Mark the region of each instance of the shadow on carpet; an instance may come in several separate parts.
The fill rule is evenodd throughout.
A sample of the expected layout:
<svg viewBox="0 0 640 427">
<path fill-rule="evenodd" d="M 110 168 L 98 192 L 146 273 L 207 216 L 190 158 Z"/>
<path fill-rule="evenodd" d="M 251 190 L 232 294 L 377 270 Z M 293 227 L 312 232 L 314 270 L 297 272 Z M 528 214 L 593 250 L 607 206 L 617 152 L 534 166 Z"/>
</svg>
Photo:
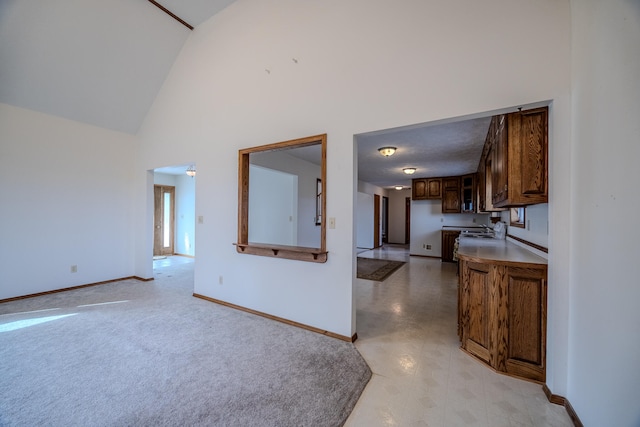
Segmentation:
<svg viewBox="0 0 640 427">
<path fill-rule="evenodd" d="M 362 279 L 378 281 L 383 281 L 387 278 L 394 272 L 402 266 L 406 262 L 358 257 L 357 260 L 357 277 Z"/>
<path fill-rule="evenodd" d="M 158 274 L 153 282 L 130 280 L 0 304 L 0 426 L 178 426 L 343 426 L 371 376 L 371 370 L 352 344 L 192 297 L 193 272 L 183 268 L 168 274 Z"/>
</svg>

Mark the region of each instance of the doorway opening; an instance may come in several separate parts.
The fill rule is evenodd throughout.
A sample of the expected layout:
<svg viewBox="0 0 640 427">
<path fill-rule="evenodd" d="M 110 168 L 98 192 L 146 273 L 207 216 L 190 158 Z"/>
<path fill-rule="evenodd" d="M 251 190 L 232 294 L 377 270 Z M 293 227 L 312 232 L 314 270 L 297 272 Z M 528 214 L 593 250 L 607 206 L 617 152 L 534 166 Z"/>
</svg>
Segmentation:
<svg viewBox="0 0 640 427">
<path fill-rule="evenodd" d="M 153 253 L 154 257 L 160 256 L 173 255 L 175 246 L 174 244 L 175 226 L 175 186 L 154 185 L 154 240 Z"/>
</svg>

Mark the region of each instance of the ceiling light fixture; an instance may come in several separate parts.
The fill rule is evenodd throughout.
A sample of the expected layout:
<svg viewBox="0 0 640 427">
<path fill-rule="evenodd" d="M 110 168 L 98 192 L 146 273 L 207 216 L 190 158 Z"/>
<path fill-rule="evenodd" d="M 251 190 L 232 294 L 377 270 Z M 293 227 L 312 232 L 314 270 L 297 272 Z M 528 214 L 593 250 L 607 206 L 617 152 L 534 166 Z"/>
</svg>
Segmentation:
<svg viewBox="0 0 640 427">
<path fill-rule="evenodd" d="M 397 149 L 396 147 L 386 146 L 387 147 L 382 147 L 378 149 L 378 150 L 382 156 L 388 157 L 394 154 Z"/>
<path fill-rule="evenodd" d="M 398 185 L 394 187 L 396 190 L 402 190 L 403 188 L 403 186 Z"/>
<path fill-rule="evenodd" d="M 417 169 L 412 167 L 408 167 L 410 168 L 403 168 L 403 172 L 406 174 L 410 175 L 415 173 Z"/>
<path fill-rule="evenodd" d="M 194 166 L 192 165 L 186 170 L 186 174 L 191 177 L 193 178 L 196 174 L 196 171 Z"/>
</svg>

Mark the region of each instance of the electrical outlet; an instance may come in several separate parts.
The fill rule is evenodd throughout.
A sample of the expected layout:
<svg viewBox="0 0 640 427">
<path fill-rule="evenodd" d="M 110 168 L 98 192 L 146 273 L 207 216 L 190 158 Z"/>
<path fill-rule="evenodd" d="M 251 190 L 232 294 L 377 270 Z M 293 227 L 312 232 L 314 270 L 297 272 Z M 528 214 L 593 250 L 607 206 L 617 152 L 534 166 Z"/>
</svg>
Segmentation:
<svg viewBox="0 0 640 427">
<path fill-rule="evenodd" d="M 330 229 L 335 229 L 336 226 L 335 221 L 335 217 L 329 217 L 328 225 Z"/>
<path fill-rule="evenodd" d="M 221 274 L 219 277 L 219 285 L 223 285 L 223 277 Z"/>
<path fill-rule="evenodd" d="M 472 221 L 474 223 L 476 223 L 476 218 L 473 218 Z"/>
<path fill-rule="evenodd" d="M 432 245 L 426 245 L 426 249 L 429 250 L 433 249 L 432 248 Z"/>
<path fill-rule="evenodd" d="M 71 265 L 70 268 L 70 272 L 73 273 L 77 273 L 78 269 L 77 265 Z"/>
</svg>

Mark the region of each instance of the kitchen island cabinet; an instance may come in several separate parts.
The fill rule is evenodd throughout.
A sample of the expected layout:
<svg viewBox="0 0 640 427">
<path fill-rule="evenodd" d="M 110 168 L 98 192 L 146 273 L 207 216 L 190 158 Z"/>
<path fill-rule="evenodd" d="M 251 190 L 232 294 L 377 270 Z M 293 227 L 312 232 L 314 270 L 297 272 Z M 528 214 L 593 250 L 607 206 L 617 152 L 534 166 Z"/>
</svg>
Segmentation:
<svg viewBox="0 0 640 427">
<path fill-rule="evenodd" d="M 479 359 L 497 371 L 521 378 L 544 382 L 546 377 L 546 328 L 547 264 L 546 260 L 519 246 L 504 240 L 461 237 L 457 256 L 460 262 L 458 320 L 458 332 L 463 350 Z"/>
</svg>

